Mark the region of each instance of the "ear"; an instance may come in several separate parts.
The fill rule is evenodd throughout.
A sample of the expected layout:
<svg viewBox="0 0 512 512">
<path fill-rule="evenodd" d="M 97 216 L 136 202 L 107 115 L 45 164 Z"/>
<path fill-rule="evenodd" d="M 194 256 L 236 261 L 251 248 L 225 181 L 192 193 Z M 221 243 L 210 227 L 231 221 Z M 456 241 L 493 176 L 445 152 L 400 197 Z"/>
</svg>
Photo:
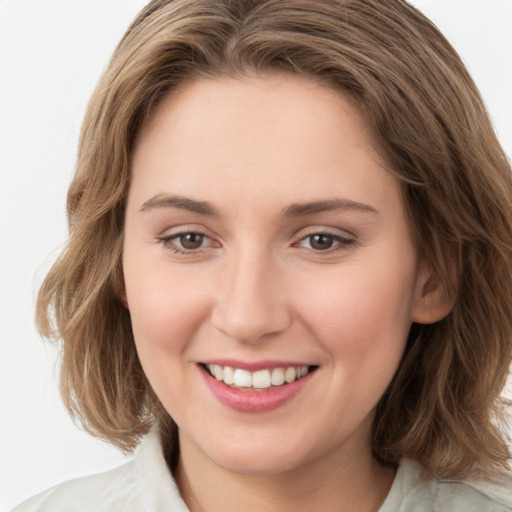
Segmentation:
<svg viewBox="0 0 512 512">
<path fill-rule="evenodd" d="M 125 308 L 129 311 L 129 307 L 127 297 L 125 284 L 123 268 L 121 262 L 117 266 L 114 277 L 114 288 L 115 294 Z"/>
<path fill-rule="evenodd" d="M 415 296 L 412 313 L 412 321 L 421 324 L 432 324 L 444 318 L 449 314 L 453 307 L 456 299 L 456 295 L 454 290 L 448 290 L 445 284 L 440 278 L 438 273 L 431 264 L 425 262 L 421 264 L 416 284 Z"/>
<path fill-rule="evenodd" d="M 125 308 L 129 311 L 129 307 L 128 303 L 125 289 L 123 287 L 123 290 L 118 293 L 118 297 L 121 302 Z"/>
</svg>

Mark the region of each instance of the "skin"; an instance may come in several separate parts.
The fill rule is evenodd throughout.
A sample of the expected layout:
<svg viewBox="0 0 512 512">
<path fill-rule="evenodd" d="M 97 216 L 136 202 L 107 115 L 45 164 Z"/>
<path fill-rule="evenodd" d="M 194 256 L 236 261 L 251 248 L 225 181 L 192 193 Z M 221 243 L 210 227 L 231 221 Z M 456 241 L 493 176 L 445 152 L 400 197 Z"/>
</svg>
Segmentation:
<svg viewBox="0 0 512 512">
<path fill-rule="evenodd" d="M 377 157 L 360 114 L 342 94 L 299 77 L 271 75 L 257 78 L 206 80 L 194 82 L 167 97 L 140 133 L 133 158 L 133 177 L 127 203 L 123 262 L 126 306 L 130 312 L 138 352 L 144 369 L 158 397 L 179 426 L 181 453 L 175 478 L 191 511 L 299 510 L 376 511 L 389 491 L 395 470 L 381 466 L 372 458 L 370 438 L 375 407 L 398 367 L 411 323 L 434 321 L 447 314 L 447 305 L 434 285 L 428 268 L 419 262 L 408 231 L 399 185 Z M 224 405 L 207 388 L 200 363 L 215 358 L 230 358 L 248 362 L 285 360 L 319 367 L 297 395 L 275 410 L 257 413 L 238 412 Z M 184 199 L 208 203 L 215 213 L 204 210 Z M 301 208 L 293 205 L 324 201 L 315 208 Z M 198 248 L 184 251 L 186 240 L 198 242 Z M 313 244 L 317 233 L 325 234 L 321 246 Z M 203 238 L 183 238 L 185 233 L 200 233 Z"/>
</svg>

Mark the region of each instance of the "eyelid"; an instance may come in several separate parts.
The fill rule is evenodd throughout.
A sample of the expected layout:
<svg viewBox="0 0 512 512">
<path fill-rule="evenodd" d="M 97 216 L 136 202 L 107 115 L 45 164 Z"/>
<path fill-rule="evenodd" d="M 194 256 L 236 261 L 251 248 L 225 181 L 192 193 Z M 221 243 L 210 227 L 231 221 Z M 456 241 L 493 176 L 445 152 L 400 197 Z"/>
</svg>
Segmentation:
<svg viewBox="0 0 512 512">
<path fill-rule="evenodd" d="M 320 234 L 334 237 L 349 241 L 350 239 L 355 241 L 358 237 L 352 232 L 346 229 L 344 229 L 322 225 L 313 225 L 301 229 L 296 233 L 295 238 L 302 240 L 303 239 L 313 235 Z"/>
<path fill-rule="evenodd" d="M 320 255 L 326 255 L 338 252 L 347 251 L 352 248 L 357 244 L 358 240 L 356 236 L 348 231 L 343 229 L 323 226 L 310 226 L 300 230 L 294 237 L 295 241 L 291 245 L 292 247 L 301 248 L 313 254 Z M 156 242 L 164 245 L 166 249 L 184 256 L 188 256 L 196 255 L 208 249 L 222 247 L 222 243 L 218 242 L 218 237 L 212 236 L 204 226 L 199 227 L 196 225 L 180 225 L 165 229 L 162 234 L 156 236 Z M 201 246 L 195 249 L 188 249 L 179 245 L 175 240 L 188 234 L 194 234 L 202 236 L 206 240 L 210 242 L 205 246 Z M 321 235 L 332 238 L 334 242 L 332 246 L 324 250 L 305 247 L 300 245 L 305 241 L 316 235 Z"/>
<path fill-rule="evenodd" d="M 326 232 L 315 232 L 302 237 L 299 239 L 298 243 L 302 242 L 310 238 L 318 235 L 325 236 L 331 238 L 339 244 L 351 244 L 355 243 L 355 239 L 351 238 L 346 238 L 341 236 Z M 321 252 L 328 252 L 326 251 L 318 251 Z"/>
<path fill-rule="evenodd" d="M 345 230 L 341 230 L 338 228 L 328 228 L 324 226 L 313 226 L 302 230 L 297 235 L 298 240 L 292 244 L 295 247 L 301 248 L 312 254 L 317 255 L 323 255 L 328 256 L 340 252 L 345 252 L 354 248 L 358 241 L 357 237 L 353 234 Z M 307 239 L 317 235 L 322 235 L 332 238 L 336 243 L 327 249 L 322 250 L 300 246 Z"/>
<path fill-rule="evenodd" d="M 188 233 L 199 233 L 212 237 L 212 231 L 200 223 L 178 223 L 174 224 L 166 223 L 165 227 L 158 229 L 157 236 L 166 237 L 174 236 L 179 234 Z"/>
<path fill-rule="evenodd" d="M 177 254 L 184 256 L 194 256 L 212 247 L 216 248 L 221 247 L 221 243 L 217 241 L 215 237 L 208 233 L 210 231 L 203 227 L 199 227 L 192 225 L 180 225 L 164 230 L 161 234 L 157 235 L 155 241 L 159 244 L 163 244 L 165 249 Z M 200 235 L 211 242 L 206 246 L 202 246 L 196 249 L 187 249 L 176 244 L 175 240 L 188 234 L 193 234 Z"/>
</svg>

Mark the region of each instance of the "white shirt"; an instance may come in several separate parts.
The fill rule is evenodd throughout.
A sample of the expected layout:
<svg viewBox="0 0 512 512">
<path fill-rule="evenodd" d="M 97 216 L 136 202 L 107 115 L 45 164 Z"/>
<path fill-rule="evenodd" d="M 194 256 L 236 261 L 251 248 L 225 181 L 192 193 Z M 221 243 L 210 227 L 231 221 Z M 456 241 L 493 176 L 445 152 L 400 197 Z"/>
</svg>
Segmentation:
<svg viewBox="0 0 512 512">
<path fill-rule="evenodd" d="M 76 479 L 59 485 L 37 495 L 15 508 L 12 512 L 190 512 L 182 498 L 163 457 L 158 431 L 155 427 L 142 442 L 131 460 L 115 469 L 99 474 Z M 458 482 L 423 480 L 421 466 L 413 460 L 403 459 L 400 464 L 391 491 L 378 512 L 512 512 L 512 481 L 488 482 Z"/>
</svg>

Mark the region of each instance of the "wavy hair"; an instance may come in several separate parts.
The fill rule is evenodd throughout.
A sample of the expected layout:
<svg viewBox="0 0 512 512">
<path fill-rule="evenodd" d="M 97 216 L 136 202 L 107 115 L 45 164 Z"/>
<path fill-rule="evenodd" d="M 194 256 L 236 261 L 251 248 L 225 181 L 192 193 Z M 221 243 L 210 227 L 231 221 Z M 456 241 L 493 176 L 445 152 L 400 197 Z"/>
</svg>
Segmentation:
<svg viewBox="0 0 512 512">
<path fill-rule="evenodd" d="M 433 325 L 413 324 L 400 368 L 378 405 L 373 428 L 373 453 L 383 464 L 395 464 L 403 456 L 415 458 L 434 476 L 455 478 L 492 475 L 506 470 L 510 456 L 503 430 L 504 404 L 501 397 L 512 356 L 512 183 L 511 167 L 499 144 L 478 91 L 458 55 L 434 25 L 404 0 L 154 0 L 140 13 L 121 40 L 89 104 L 81 132 L 76 172 L 68 193 L 69 242 L 44 281 L 38 297 L 37 322 L 43 336 L 62 340 L 61 392 L 67 409 L 89 432 L 130 452 L 155 421 L 164 422 L 171 435 L 175 427 L 153 392 L 138 360 L 128 313 L 119 299 L 125 203 L 130 181 L 131 152 L 138 132 L 163 97 L 194 79 L 228 76 L 232 77 L 279 72 L 307 77 L 350 96 L 363 114 L 377 147 L 391 172 L 400 180 L 411 236 L 420 257 L 429 261 L 455 301 L 450 315 Z"/>
</svg>

